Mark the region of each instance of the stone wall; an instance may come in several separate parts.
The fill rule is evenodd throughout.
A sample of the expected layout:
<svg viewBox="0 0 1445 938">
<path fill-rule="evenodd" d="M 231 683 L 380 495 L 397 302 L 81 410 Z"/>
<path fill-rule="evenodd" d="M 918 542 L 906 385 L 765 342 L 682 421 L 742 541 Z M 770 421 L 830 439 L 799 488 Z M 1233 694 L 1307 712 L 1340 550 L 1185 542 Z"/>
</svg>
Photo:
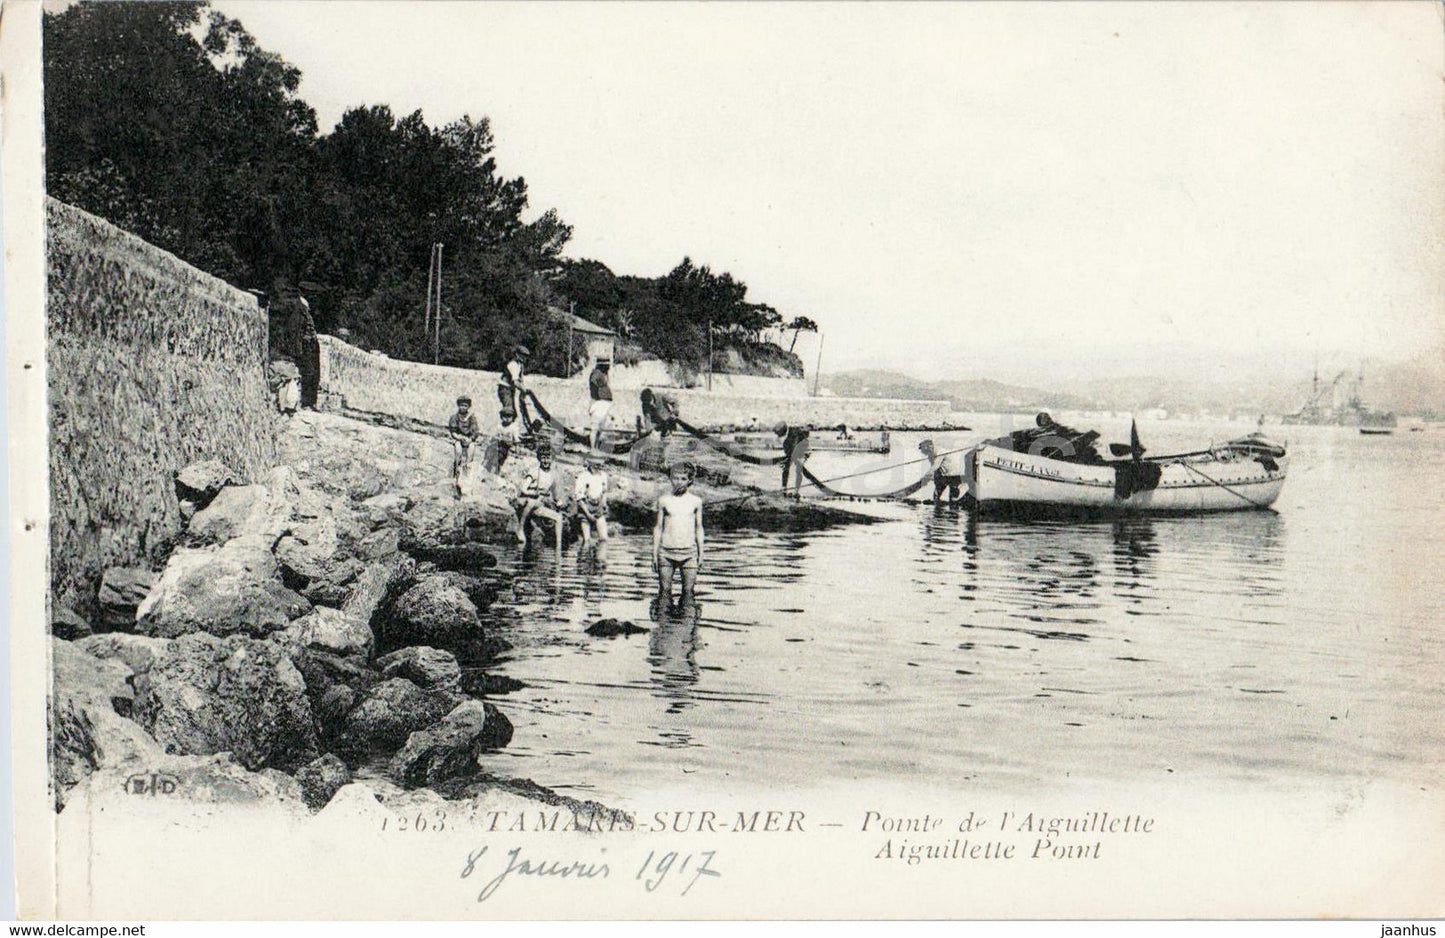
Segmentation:
<svg viewBox="0 0 1445 938">
<path fill-rule="evenodd" d="M 496 386 L 500 377 L 497 373 L 395 360 L 369 353 L 329 336 L 321 336 L 321 391 L 349 409 L 443 424 L 454 410 L 457 395 L 471 395 L 484 431 L 498 429 Z M 799 392 L 802 380 L 733 376 L 732 393 L 720 393 L 715 375 L 714 391 L 668 388 L 664 390 L 678 400 L 684 418 L 702 427 L 715 428 L 747 424 L 754 416 L 765 427 L 781 421 L 802 425 L 829 426 L 845 423 L 855 427 L 938 427 L 948 423 L 949 407 L 947 401 L 915 401 L 804 396 Z M 585 373 L 569 379 L 528 376 L 527 383 L 553 415 L 574 426 L 584 426 L 590 398 Z M 640 412 L 637 388 L 614 383 L 616 400 L 610 420 L 615 427 L 631 427 Z"/>
<path fill-rule="evenodd" d="M 51 585 L 54 597 L 83 608 L 90 603 L 103 568 L 113 565 L 146 565 L 163 557 L 182 525 L 173 483 L 175 472 L 194 460 L 217 458 L 252 479 L 275 461 L 275 416 L 265 374 L 267 323 L 254 297 L 87 213 L 51 199 L 47 201 L 47 354 L 50 436 L 51 524 Z"/>
</svg>

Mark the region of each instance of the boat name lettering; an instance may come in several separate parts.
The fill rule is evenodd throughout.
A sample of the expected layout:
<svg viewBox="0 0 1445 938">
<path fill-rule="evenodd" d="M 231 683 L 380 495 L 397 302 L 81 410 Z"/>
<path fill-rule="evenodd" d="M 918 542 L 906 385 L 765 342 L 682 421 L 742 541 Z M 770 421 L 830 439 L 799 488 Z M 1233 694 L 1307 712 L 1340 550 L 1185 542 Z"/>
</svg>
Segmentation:
<svg viewBox="0 0 1445 938">
<path fill-rule="evenodd" d="M 1061 477 L 1061 473 L 1057 470 L 1039 466 L 1030 465 L 1021 461 L 996 457 L 994 464 L 1002 468 L 1007 468 L 1028 473 L 1034 475 L 1039 475 L 1056 478 Z"/>
</svg>

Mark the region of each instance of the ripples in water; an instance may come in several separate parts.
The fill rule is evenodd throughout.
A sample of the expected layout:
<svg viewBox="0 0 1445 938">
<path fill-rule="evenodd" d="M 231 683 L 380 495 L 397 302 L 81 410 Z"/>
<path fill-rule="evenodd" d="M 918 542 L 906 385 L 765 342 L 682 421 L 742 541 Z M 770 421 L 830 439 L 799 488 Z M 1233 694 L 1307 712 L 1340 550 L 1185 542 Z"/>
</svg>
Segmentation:
<svg viewBox="0 0 1445 938">
<path fill-rule="evenodd" d="M 684 782 L 785 786 L 819 778 L 906 776 L 935 783 L 1005 784 L 1051 778 L 1149 778 L 1163 773 L 1224 779 L 1383 774 L 1434 783 L 1445 755 L 1439 675 L 1445 662 L 1438 622 L 1445 543 L 1416 503 L 1359 505 L 1339 496 L 1374 472 L 1439 471 L 1439 460 L 1406 459 L 1383 469 L 1338 441 L 1339 451 L 1295 448 L 1295 473 L 1278 512 L 1087 522 L 1007 522 L 933 506 L 868 505 L 885 523 L 808 534 L 731 532 L 712 536 L 699 586 L 701 618 L 649 622 L 646 611 L 655 588 L 648 535 L 627 534 L 580 558 L 569 551 L 559 565 L 549 550 L 502 559 L 515 584 L 496 607 L 496 627 L 514 648 L 489 674 L 521 682 L 496 700 L 518 724 L 513 745 L 499 757 L 544 785 L 622 796 Z M 627 618 L 652 629 L 645 635 L 600 640 L 584 634 L 587 624 L 601 617 Z M 1374 478 L 1375 493 L 1404 481 Z M 1444 508 L 1437 484 L 1426 498 Z"/>
</svg>

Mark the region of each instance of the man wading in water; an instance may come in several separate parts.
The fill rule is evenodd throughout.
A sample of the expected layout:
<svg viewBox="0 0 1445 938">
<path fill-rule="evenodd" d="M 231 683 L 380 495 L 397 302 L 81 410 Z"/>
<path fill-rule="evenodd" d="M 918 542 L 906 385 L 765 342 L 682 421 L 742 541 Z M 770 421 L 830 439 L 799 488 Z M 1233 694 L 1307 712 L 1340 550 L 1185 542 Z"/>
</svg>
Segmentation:
<svg viewBox="0 0 1445 938">
<path fill-rule="evenodd" d="M 688 464 L 675 464 L 669 470 L 672 492 L 659 497 L 653 536 L 653 562 L 658 578 L 658 595 L 653 607 L 654 616 L 659 617 L 668 611 L 671 601 L 671 582 L 675 571 L 680 575 L 682 587 L 680 609 L 684 612 L 695 608 L 694 588 L 698 571 L 701 564 L 704 544 L 703 504 L 700 498 L 689 491 L 693 478 L 693 470 Z"/>
<path fill-rule="evenodd" d="M 809 454 L 809 431 L 799 427 L 793 427 L 785 423 L 779 423 L 775 428 L 775 434 L 781 439 L 784 452 L 784 459 L 782 465 L 782 494 L 787 495 L 790 471 L 793 476 L 793 496 L 798 498 L 803 476 L 803 464 Z"/>
</svg>

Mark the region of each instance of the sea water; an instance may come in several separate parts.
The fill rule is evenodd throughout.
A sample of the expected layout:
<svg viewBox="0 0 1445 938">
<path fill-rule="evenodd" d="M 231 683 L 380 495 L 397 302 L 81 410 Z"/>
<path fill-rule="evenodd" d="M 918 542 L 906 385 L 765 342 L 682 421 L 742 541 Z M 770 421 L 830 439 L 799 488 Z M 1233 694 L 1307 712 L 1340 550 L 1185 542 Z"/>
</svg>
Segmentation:
<svg viewBox="0 0 1445 938">
<path fill-rule="evenodd" d="M 878 523 L 796 533 L 711 532 L 699 584 L 699 621 L 651 621 L 650 531 L 625 531 L 594 553 L 502 550 L 502 569 L 515 577 L 493 611 L 492 625 L 513 647 L 490 671 L 523 685 L 493 699 L 516 725 L 514 742 L 489 760 L 493 768 L 569 793 L 605 799 L 684 784 L 718 789 L 871 779 L 985 788 L 1065 780 L 1271 781 L 1380 778 L 1433 789 L 1445 767 L 1445 647 L 1440 611 L 1445 592 L 1445 428 L 1365 437 L 1349 427 L 1268 427 L 1291 446 L 1289 478 L 1274 511 L 1088 522 L 1010 522 L 925 504 L 857 503 Z M 1141 438 L 1152 454 L 1190 449 L 1251 431 L 1250 424 L 1140 423 Z M 889 456 L 818 453 L 809 461 L 820 478 L 913 459 L 920 434 L 896 434 Z M 942 448 L 998 435 L 1023 421 L 974 415 L 969 433 L 933 434 Z M 587 636 L 586 625 L 604 616 L 632 620 L 651 632 L 609 639 Z M 1128 420 L 1105 421 L 1105 440 L 1128 440 Z M 918 478 L 923 466 L 895 469 L 900 481 Z"/>
</svg>

